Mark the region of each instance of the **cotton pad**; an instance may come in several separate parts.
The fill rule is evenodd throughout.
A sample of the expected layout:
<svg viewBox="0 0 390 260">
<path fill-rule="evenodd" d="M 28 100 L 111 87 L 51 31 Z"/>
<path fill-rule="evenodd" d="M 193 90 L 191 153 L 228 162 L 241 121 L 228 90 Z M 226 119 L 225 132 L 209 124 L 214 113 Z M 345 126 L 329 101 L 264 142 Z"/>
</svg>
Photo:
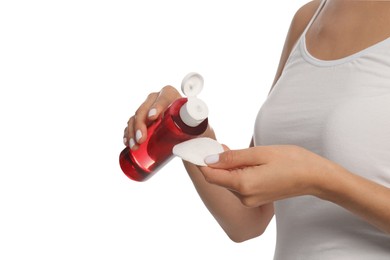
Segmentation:
<svg viewBox="0 0 390 260">
<path fill-rule="evenodd" d="M 197 138 L 186 141 L 176 145 L 173 148 L 173 154 L 179 157 L 184 160 L 200 166 L 207 166 L 204 162 L 204 158 L 210 155 L 222 153 L 224 150 L 222 145 L 213 139 L 205 137 L 200 137 L 202 138 Z"/>
</svg>

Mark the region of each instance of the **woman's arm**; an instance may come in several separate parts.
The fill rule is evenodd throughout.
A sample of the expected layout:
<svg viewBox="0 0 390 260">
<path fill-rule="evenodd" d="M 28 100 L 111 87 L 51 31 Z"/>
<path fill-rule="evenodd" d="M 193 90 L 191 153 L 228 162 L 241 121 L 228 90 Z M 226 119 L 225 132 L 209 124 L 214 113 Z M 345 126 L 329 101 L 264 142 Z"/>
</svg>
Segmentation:
<svg viewBox="0 0 390 260">
<path fill-rule="evenodd" d="M 233 193 L 225 188 L 211 184 L 206 181 L 198 167 L 187 162 L 184 162 L 185 167 L 198 193 L 206 206 L 227 234 L 233 241 L 240 242 L 257 236 L 263 233 L 272 218 L 274 213 L 272 202 L 265 203 L 256 207 L 249 208 L 242 204 Z M 124 132 L 124 143 L 132 149 L 138 149 L 138 145 L 146 140 L 147 134 L 147 125 L 158 118 L 161 113 L 165 110 L 167 106 L 180 96 L 176 89 L 170 86 L 166 86 L 159 92 L 151 93 L 145 101 L 128 121 L 128 125 Z M 315 0 L 302 7 L 295 15 L 290 27 L 284 46 L 275 78 L 274 82 L 276 82 L 280 76 L 290 53 L 297 40 L 304 30 L 319 5 L 319 0 Z M 215 137 L 212 130 L 208 129 L 206 136 Z"/>
<path fill-rule="evenodd" d="M 200 197 L 208 209 L 226 233 L 234 242 L 241 242 L 256 237 L 262 234 L 265 230 L 273 216 L 274 212 L 272 203 L 250 208 L 245 206 L 234 196 L 232 192 L 225 188 L 214 185 L 207 182 L 198 167 L 188 162 L 183 161 L 186 169 Z"/>
<path fill-rule="evenodd" d="M 269 146 L 267 147 L 255 147 L 238 151 L 228 151 L 220 155 L 216 155 L 208 158 L 211 167 L 202 167 L 201 170 L 207 182 L 224 188 L 231 191 L 240 201 L 245 206 L 251 208 L 257 208 L 261 205 L 270 205 L 273 201 L 303 195 L 312 195 L 324 200 L 332 202 L 346 209 L 370 223 L 386 233 L 390 233 L 390 188 L 361 177 L 328 160 L 299 147 L 291 146 Z M 275 79 L 274 84 L 276 83 L 282 72 L 287 59 L 295 43 L 318 7 L 320 1 L 313 1 L 301 8 L 294 18 L 286 40 Z"/>
<path fill-rule="evenodd" d="M 311 195 L 335 203 L 361 217 L 386 233 L 390 233 L 390 188 L 386 187 L 354 174 L 337 164 L 326 159 L 303 148 L 289 145 L 282 146 L 260 146 L 241 150 L 229 151 L 206 158 L 211 167 L 202 167 L 201 169 L 207 181 L 233 191 L 243 204 L 249 207 L 254 207 L 282 199 L 304 195 Z"/>
<path fill-rule="evenodd" d="M 272 200 L 255 207 L 248 207 L 238 200 L 236 196 L 228 189 L 211 184 L 207 182 L 201 173 L 198 167 L 187 162 L 183 162 L 195 187 L 199 195 L 210 212 L 218 222 L 227 234 L 232 240 L 237 242 L 244 241 L 262 234 L 268 225 L 273 216 L 274 212 Z M 309 3 L 298 10 L 293 19 L 286 39 L 273 85 L 276 83 L 280 76 L 291 51 L 317 9 L 321 1 L 316 0 Z M 213 133 L 208 135 L 215 138 Z"/>
<path fill-rule="evenodd" d="M 352 173 L 341 167 L 335 167 L 335 169 L 322 176 L 323 178 L 318 182 L 315 195 L 320 198 L 335 203 L 357 215 L 364 219 L 368 222 L 390 235 L 390 188 L 381 185 Z"/>
</svg>

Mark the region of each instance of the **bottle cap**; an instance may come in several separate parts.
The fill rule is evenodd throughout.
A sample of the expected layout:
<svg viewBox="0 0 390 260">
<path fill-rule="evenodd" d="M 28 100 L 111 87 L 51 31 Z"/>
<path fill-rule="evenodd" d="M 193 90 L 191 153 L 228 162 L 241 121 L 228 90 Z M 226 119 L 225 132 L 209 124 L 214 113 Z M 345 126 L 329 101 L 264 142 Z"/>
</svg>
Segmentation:
<svg viewBox="0 0 390 260">
<path fill-rule="evenodd" d="M 208 116 L 208 109 L 207 105 L 203 101 L 198 98 L 194 97 L 188 97 L 188 99 L 186 103 L 182 106 L 179 113 L 180 113 L 180 117 L 185 124 L 191 127 L 195 127 L 202 123 Z"/>
<path fill-rule="evenodd" d="M 204 82 L 203 78 L 200 74 L 192 72 L 193 73 L 190 73 L 185 76 L 182 81 L 181 88 L 182 92 L 188 97 L 194 97 L 200 93 L 202 91 Z"/>
</svg>

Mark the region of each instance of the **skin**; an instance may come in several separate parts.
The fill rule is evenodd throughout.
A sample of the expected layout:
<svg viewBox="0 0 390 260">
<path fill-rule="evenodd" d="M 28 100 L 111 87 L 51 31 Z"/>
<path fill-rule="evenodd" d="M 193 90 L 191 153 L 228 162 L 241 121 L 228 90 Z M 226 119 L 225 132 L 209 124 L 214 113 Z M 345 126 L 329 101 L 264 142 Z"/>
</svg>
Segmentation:
<svg viewBox="0 0 390 260">
<path fill-rule="evenodd" d="M 262 234 L 268 225 L 274 213 L 273 202 L 281 199 L 304 195 L 311 195 L 335 203 L 360 217 L 386 233 L 390 233 L 390 189 L 358 176 L 339 165 L 301 147 L 289 145 L 281 146 L 256 146 L 252 144 L 248 149 L 230 150 L 226 147 L 226 152 L 205 159 L 214 161 L 206 167 L 198 167 L 187 162 L 184 165 L 201 198 L 211 213 L 232 240 L 238 242 L 247 240 Z M 314 57 L 324 60 L 333 60 L 348 56 L 390 37 L 390 1 L 328 0 L 321 12 L 306 34 L 306 42 L 308 50 Z M 133 139 L 135 144 L 131 149 L 137 149 L 147 136 L 147 126 L 157 118 L 166 107 L 180 96 L 177 90 L 170 86 L 166 86 L 160 92 L 152 93 L 129 120 L 124 135 L 125 145 L 129 145 L 129 140 Z M 304 30 L 321 2 L 317 0 L 309 3 L 298 10 L 292 21 L 282 53 L 274 83 L 280 77 L 285 63 L 294 45 Z M 214 132 L 210 126 L 204 136 L 215 138 Z M 151 109 L 156 109 L 156 114 L 149 117 L 148 114 Z M 143 135 L 136 141 L 137 129 Z"/>
</svg>

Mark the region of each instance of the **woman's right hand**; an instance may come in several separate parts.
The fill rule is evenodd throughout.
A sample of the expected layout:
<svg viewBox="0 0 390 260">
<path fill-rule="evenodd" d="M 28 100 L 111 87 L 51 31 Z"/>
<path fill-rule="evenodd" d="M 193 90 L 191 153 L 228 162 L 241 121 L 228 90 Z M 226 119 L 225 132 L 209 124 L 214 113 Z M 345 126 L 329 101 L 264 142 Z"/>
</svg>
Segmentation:
<svg viewBox="0 0 390 260">
<path fill-rule="evenodd" d="M 125 128 L 124 133 L 123 141 L 125 145 L 130 147 L 130 149 L 135 150 L 138 148 L 138 145 L 145 141 L 147 137 L 147 127 L 161 115 L 161 113 L 165 111 L 170 104 L 181 97 L 180 93 L 172 86 L 166 86 L 159 92 L 154 92 L 149 94 L 147 98 L 136 111 L 134 115 L 130 117 L 127 123 L 127 127 Z"/>
</svg>

